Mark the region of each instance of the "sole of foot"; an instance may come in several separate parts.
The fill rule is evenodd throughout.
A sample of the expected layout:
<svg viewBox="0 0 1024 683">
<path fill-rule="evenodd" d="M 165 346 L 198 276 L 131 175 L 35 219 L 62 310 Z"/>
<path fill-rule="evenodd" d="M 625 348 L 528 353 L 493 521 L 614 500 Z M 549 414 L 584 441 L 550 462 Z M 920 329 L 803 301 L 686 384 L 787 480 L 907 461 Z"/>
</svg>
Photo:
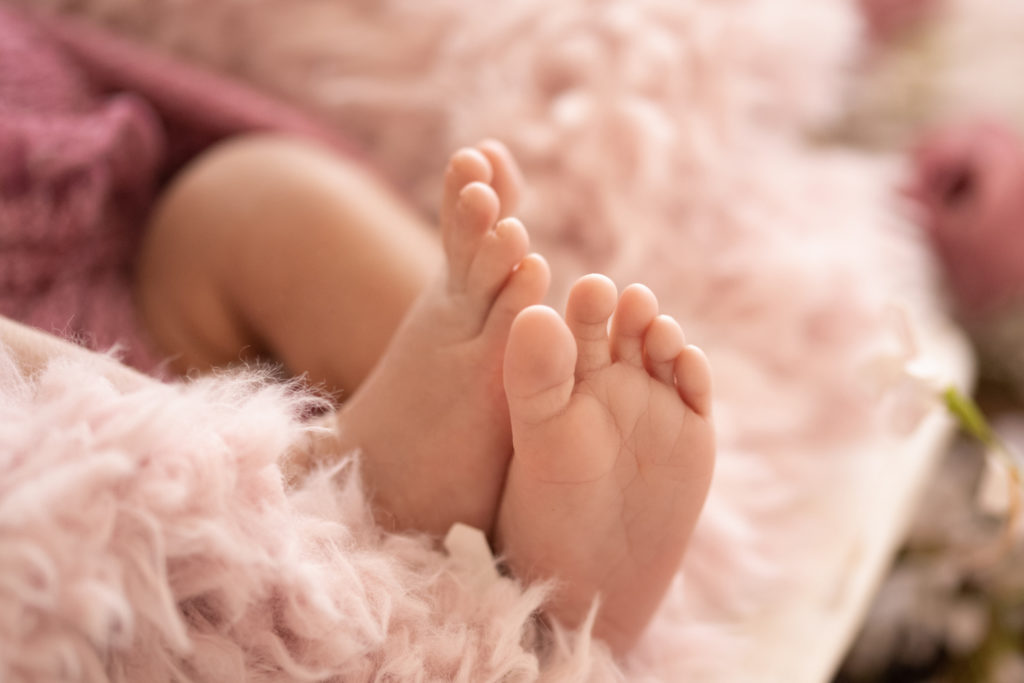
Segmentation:
<svg viewBox="0 0 1024 683">
<path fill-rule="evenodd" d="M 525 581 L 554 579 L 556 585 L 546 612 L 568 627 L 580 626 L 596 598 L 601 600 L 593 631 L 620 654 L 628 650 L 644 630 L 678 570 L 711 481 L 715 450 L 711 405 L 711 373 L 706 357 L 698 348 L 686 345 L 682 330 L 672 318 L 658 314 L 658 302 L 648 288 L 632 284 L 619 297 L 614 284 L 603 276 L 591 275 L 579 280 L 570 292 L 565 321 L 550 308 L 535 305 L 520 312 L 511 329 L 504 365 L 504 381 L 510 409 L 514 449 L 497 524 L 496 542 L 514 575 Z"/>
</svg>

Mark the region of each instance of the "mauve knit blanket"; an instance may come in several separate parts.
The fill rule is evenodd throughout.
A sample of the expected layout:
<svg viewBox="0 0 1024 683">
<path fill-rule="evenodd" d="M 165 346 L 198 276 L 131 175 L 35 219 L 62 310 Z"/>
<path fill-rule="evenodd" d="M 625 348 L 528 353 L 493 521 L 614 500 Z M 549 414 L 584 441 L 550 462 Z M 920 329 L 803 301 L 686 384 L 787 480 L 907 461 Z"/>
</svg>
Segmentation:
<svg viewBox="0 0 1024 683">
<path fill-rule="evenodd" d="M 330 130 L 301 113 L 234 82 L 164 58 L 92 28 L 64 20 L 30 16 L 0 5 L 0 314 L 102 351 L 117 345 L 123 361 L 144 371 L 160 373 L 160 360 L 148 342 L 133 305 L 131 283 L 134 258 L 145 219 L 162 183 L 199 151 L 221 139 L 239 133 L 270 130 L 312 137 L 348 154 L 352 148 Z"/>
</svg>

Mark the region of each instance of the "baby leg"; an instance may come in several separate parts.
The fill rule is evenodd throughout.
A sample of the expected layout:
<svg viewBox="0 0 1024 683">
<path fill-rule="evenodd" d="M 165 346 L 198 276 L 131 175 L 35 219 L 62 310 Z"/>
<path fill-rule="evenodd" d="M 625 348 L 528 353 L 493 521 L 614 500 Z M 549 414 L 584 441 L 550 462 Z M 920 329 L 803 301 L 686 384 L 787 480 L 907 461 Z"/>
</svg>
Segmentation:
<svg viewBox="0 0 1024 683">
<path fill-rule="evenodd" d="M 442 260 L 438 236 L 386 188 L 358 166 L 313 145 L 297 140 L 264 135 L 240 138 L 214 148 L 187 167 L 163 197 L 148 226 L 138 262 L 137 297 L 143 318 L 158 346 L 170 356 L 177 371 L 205 370 L 263 356 L 281 362 L 291 374 L 306 374 L 312 384 L 321 384 L 345 398 L 366 378 L 413 301 L 427 285 Z M 493 184 L 504 206 L 514 204 L 519 187 L 515 167 L 501 163 Z M 483 159 L 496 159 L 507 152 L 494 142 L 481 145 Z"/>
<path fill-rule="evenodd" d="M 490 530 L 512 445 L 501 379 L 502 354 L 511 320 L 523 308 L 541 300 L 549 278 L 544 260 L 527 254 L 529 239 L 522 225 L 513 219 L 497 220 L 515 203 L 520 183 L 517 169 L 506 149 L 492 140 L 454 154 L 446 170 L 441 216 L 441 242 L 372 181 L 324 153 L 296 142 L 258 138 L 229 145 L 184 174 L 157 214 L 143 252 L 139 283 L 139 301 L 158 341 L 180 354 L 179 368 L 207 368 L 262 354 L 282 361 L 287 369 L 350 395 L 339 415 L 341 441 L 289 457 L 289 476 L 299 476 L 323 454 L 358 448 L 363 452 L 362 472 L 380 519 L 387 526 L 443 533 L 456 520 Z"/>
</svg>

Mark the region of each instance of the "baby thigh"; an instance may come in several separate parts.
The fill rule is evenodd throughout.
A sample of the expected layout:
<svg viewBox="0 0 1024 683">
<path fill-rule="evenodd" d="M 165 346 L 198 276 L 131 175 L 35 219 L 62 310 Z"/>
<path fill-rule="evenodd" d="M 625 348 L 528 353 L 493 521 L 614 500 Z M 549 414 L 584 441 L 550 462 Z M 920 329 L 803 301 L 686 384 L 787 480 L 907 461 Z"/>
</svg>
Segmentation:
<svg viewBox="0 0 1024 683">
<path fill-rule="evenodd" d="M 179 371 L 204 370 L 265 356 L 279 362 L 292 374 L 306 374 L 310 381 L 344 393 L 354 390 L 371 370 L 412 301 L 424 287 L 441 255 L 435 236 L 398 199 L 357 166 L 308 143 L 275 136 L 249 136 L 215 146 L 183 170 L 158 203 L 146 231 L 138 262 L 136 295 L 141 314 L 157 346 L 172 358 L 172 366 Z"/>
</svg>

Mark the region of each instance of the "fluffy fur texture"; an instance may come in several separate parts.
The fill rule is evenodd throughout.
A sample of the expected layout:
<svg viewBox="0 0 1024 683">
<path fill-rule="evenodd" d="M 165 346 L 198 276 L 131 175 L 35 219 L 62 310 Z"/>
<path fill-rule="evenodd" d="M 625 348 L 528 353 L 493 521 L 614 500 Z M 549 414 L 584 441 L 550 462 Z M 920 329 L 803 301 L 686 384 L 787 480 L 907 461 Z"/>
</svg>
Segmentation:
<svg viewBox="0 0 1024 683">
<path fill-rule="evenodd" d="M 530 187 L 521 214 L 557 275 L 552 301 L 560 305 L 568 282 L 588 270 L 606 271 L 621 284 L 641 279 L 659 293 L 665 310 L 683 321 L 691 340 L 706 348 L 716 373 L 720 463 L 708 506 L 693 542 L 684 574 L 629 664 L 630 676 L 683 680 L 738 680 L 748 644 L 730 636 L 742 615 L 770 609 L 816 563 L 806 549 L 844 530 L 814 523 L 807 510 L 842 519 L 850 473 L 873 471 L 885 454 L 858 450 L 882 429 L 866 369 L 892 339 L 886 314 L 895 298 L 907 304 L 915 320 L 935 315 L 927 259 L 893 190 L 901 169 L 891 160 L 818 145 L 809 134 L 835 117 L 857 52 L 858 25 L 852 5 L 840 0 L 617 0 L 510 3 L 302 0 L 48 0 L 42 4 L 80 12 L 168 50 L 240 76 L 319 112 L 363 143 L 370 156 L 425 213 L 433 213 L 440 168 L 451 149 L 489 134 L 506 141 L 521 161 Z M 439 556 L 421 555 L 421 570 L 436 581 L 424 590 L 421 573 L 401 573 L 396 539 L 380 537 L 360 548 L 395 580 L 373 598 L 389 605 L 403 596 L 435 595 L 445 564 Z M 367 577 L 361 564 L 342 581 L 305 599 L 345 600 Z M 503 619 L 520 627 L 538 597 L 509 594 Z M 562 659 L 611 675 L 604 660 L 583 644 Z M 442 614 L 427 600 L 415 620 L 417 630 L 436 620 L 463 620 L 447 602 Z M 332 515 L 360 506 L 359 491 L 351 484 L 342 491 Z M 465 647 L 471 629 L 444 641 L 443 652 Z M 308 530 L 283 532 L 283 523 L 270 531 L 301 545 Z M 318 505 L 332 498 L 325 484 Z M 375 623 L 372 610 L 358 620 Z"/>
<path fill-rule="evenodd" d="M 479 588 L 463 578 L 467 569 L 437 552 L 425 538 L 382 534 L 374 525 L 355 481 L 352 460 L 286 495 L 276 461 L 305 431 L 294 417 L 314 402 L 250 378 L 207 380 L 186 387 L 155 384 L 143 390 L 120 394 L 90 366 L 59 361 L 26 382 L 3 355 L 0 359 L 0 603 L 0 678 L 10 681 L 275 681 L 387 679 L 476 681 L 534 679 L 539 671 L 538 657 L 520 644 L 536 630 L 530 616 L 544 596 L 540 587 L 523 590 L 507 579 Z M 615 668 L 602 649 L 556 634 L 544 663 L 554 679 L 615 678 Z"/>
</svg>

